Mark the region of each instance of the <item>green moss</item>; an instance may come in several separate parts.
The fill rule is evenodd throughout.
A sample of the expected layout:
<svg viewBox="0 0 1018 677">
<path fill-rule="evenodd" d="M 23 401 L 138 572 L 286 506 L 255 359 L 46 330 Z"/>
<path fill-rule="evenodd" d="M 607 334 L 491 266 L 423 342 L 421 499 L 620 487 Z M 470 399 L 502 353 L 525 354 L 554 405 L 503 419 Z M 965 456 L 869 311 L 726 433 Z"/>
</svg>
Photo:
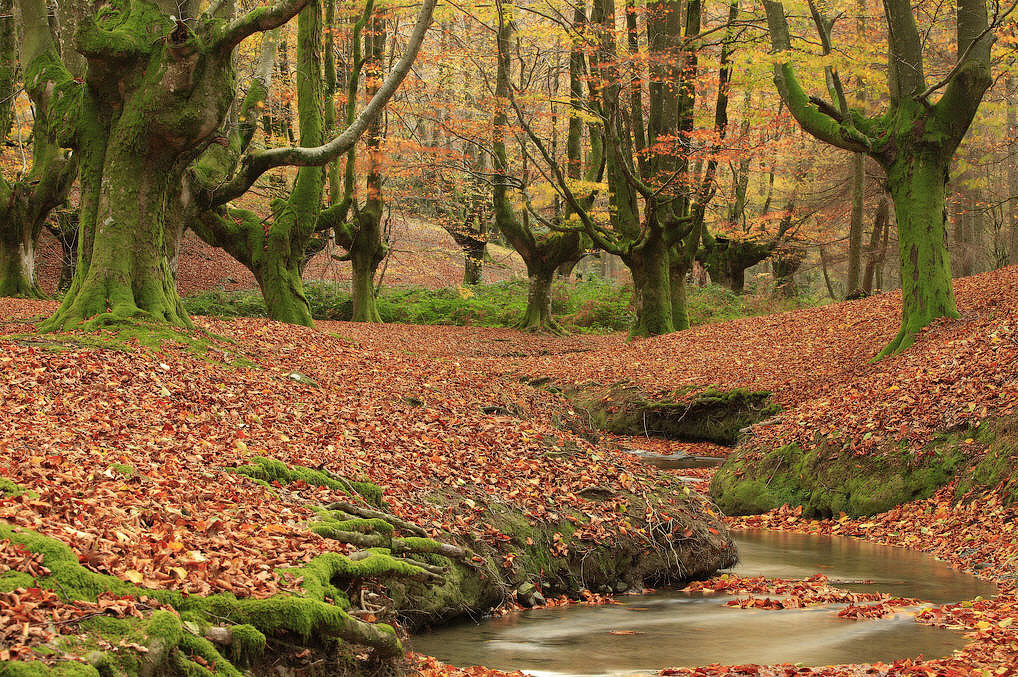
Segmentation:
<svg viewBox="0 0 1018 677">
<path fill-rule="evenodd" d="M 162 324 L 130 318 L 118 318 L 102 314 L 90 322 L 76 325 L 77 332 L 59 334 L 59 341 L 51 341 L 46 346 L 49 350 L 60 351 L 75 350 L 81 348 L 93 348 L 135 353 L 137 349 L 156 354 L 164 352 L 167 345 L 183 347 L 192 356 L 214 364 L 235 367 L 252 368 L 258 366 L 245 357 L 234 352 L 230 347 L 237 343 L 233 339 L 199 329 L 179 329 Z M 6 337 L 40 341 L 40 336 L 32 334 L 22 334 Z M 229 353 L 228 362 L 224 362 L 220 356 Z"/>
<path fill-rule="evenodd" d="M 973 436 L 974 442 L 984 450 L 969 470 L 963 474 L 956 488 L 956 496 L 960 499 L 978 490 L 999 488 L 1002 499 L 1008 504 L 1018 501 L 1018 477 L 1015 472 L 1018 467 L 1018 417 L 1012 416 L 985 422 L 977 428 Z"/>
<path fill-rule="evenodd" d="M 963 437 L 956 434 L 939 438 L 914 456 L 904 445 L 887 445 L 862 457 L 855 457 L 850 450 L 831 442 L 811 450 L 803 450 L 795 443 L 764 453 L 760 458 L 751 450 L 742 450 L 732 456 L 719 468 L 711 482 L 710 496 L 726 514 L 756 514 L 786 505 L 803 506 L 805 515 L 816 517 L 836 516 L 842 512 L 853 516 L 872 515 L 911 501 L 928 497 L 951 480 L 963 465 L 965 460 Z"/>
<path fill-rule="evenodd" d="M 243 673 L 231 664 L 231 662 L 224 658 L 209 640 L 185 632 L 181 637 L 178 645 L 180 653 L 185 657 L 199 656 L 210 666 L 211 670 L 193 661 L 186 661 L 198 671 L 194 672 L 189 670 L 190 674 L 213 674 L 225 677 L 243 677 Z M 265 639 L 262 634 L 262 647 Z"/>
<path fill-rule="evenodd" d="M 0 677 L 100 677 L 100 672 L 93 666 L 75 662 L 63 662 L 52 666 L 39 662 L 29 662 L 8 661 L 0 663 Z"/>
<path fill-rule="evenodd" d="M 279 460 L 257 456 L 252 458 L 252 464 L 226 469 L 229 471 L 238 473 L 266 483 L 278 482 L 280 484 L 288 484 L 301 481 L 313 486 L 320 486 L 361 496 L 370 504 L 376 507 L 382 507 L 382 489 L 371 482 L 353 481 L 331 476 L 321 471 L 301 466 L 288 467 Z"/>
<path fill-rule="evenodd" d="M 110 468 L 127 478 L 133 477 L 136 471 L 134 467 L 130 465 L 126 464 L 119 463 L 115 463 L 110 466 Z"/>
<path fill-rule="evenodd" d="M 419 568 L 380 549 L 355 562 L 336 552 L 324 553 L 303 567 L 279 570 L 279 574 L 302 580 L 302 594 L 282 593 L 267 599 L 239 599 L 228 592 L 207 597 L 189 596 L 171 590 L 139 588 L 116 578 L 92 572 L 81 566 L 71 549 L 61 542 L 36 533 L 0 523 L 0 539 L 7 538 L 43 555 L 43 563 L 52 572 L 36 581 L 39 586 L 56 590 L 65 599 L 94 600 L 102 592 L 135 597 L 148 596 L 175 608 L 181 616 L 159 610 L 146 620 L 96 617 L 83 622 L 83 630 L 116 641 L 124 639 L 148 647 L 149 651 L 142 656 L 126 651 L 100 653 L 96 663 L 127 674 L 137 674 L 140 661 L 155 660 L 160 665 L 177 646 L 209 660 L 209 646 L 191 639 L 183 630 L 182 619 L 204 629 L 212 621 L 219 623 L 226 621 L 241 628 L 238 649 L 249 658 L 255 656 L 264 644 L 264 634 L 294 634 L 303 637 L 349 638 L 359 643 L 373 645 L 382 656 L 390 656 L 401 651 L 401 646 L 391 627 L 361 622 L 346 613 L 349 603 L 344 593 L 335 586 L 334 581 L 392 577 L 414 578 L 423 573 Z M 30 579 L 12 574 L 2 578 L 7 586 L 23 583 Z M 94 648 L 86 642 L 75 645 L 78 655 L 84 655 Z M 221 670 L 229 670 L 223 658 Z"/>
<path fill-rule="evenodd" d="M 0 495 L 11 498 L 16 498 L 25 495 L 32 499 L 36 499 L 40 497 L 36 492 L 25 489 L 8 478 L 4 477 L 0 477 Z"/>
<path fill-rule="evenodd" d="M 259 659 L 265 651 L 266 645 L 266 636 L 254 626 L 245 624 L 231 626 L 232 642 L 230 648 L 232 661 L 240 665 L 249 665 Z"/>
<path fill-rule="evenodd" d="M 10 570 L 0 574 L 0 592 L 8 592 L 20 588 L 28 588 L 35 587 L 35 579 L 30 574 L 23 572 L 14 570 Z"/>
</svg>

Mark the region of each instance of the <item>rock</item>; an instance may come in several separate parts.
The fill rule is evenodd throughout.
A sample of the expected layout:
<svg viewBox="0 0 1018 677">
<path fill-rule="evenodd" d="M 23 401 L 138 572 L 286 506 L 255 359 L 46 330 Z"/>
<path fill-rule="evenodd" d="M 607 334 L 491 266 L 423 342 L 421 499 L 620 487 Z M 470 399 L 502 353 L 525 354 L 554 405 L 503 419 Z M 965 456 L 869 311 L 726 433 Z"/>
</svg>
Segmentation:
<svg viewBox="0 0 1018 677">
<path fill-rule="evenodd" d="M 546 601 L 544 597 L 534 584 L 529 582 L 525 582 L 518 587 L 516 593 L 517 597 L 517 601 L 522 607 L 530 608 L 543 605 Z"/>
<path fill-rule="evenodd" d="M 618 582 L 614 587 L 615 593 L 620 594 L 624 593 L 628 590 L 628 586 L 623 582 Z"/>
<path fill-rule="evenodd" d="M 296 372 L 290 372 L 287 376 L 290 380 L 306 385 L 316 387 L 320 387 L 318 383 L 303 374 Z"/>
<path fill-rule="evenodd" d="M 671 455 L 655 453 L 637 449 L 627 449 L 625 451 L 646 463 L 662 469 L 688 469 L 714 467 L 720 466 L 726 460 L 721 458 L 702 456 L 695 456 L 683 454 L 675 454 Z"/>
</svg>

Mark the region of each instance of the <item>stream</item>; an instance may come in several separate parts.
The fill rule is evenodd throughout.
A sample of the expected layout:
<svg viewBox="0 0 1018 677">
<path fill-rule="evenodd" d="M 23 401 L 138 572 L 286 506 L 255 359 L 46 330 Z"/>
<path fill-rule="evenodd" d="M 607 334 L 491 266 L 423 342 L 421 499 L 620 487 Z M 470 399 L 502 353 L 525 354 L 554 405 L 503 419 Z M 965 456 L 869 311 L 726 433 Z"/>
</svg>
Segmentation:
<svg viewBox="0 0 1018 677">
<path fill-rule="evenodd" d="M 928 657 L 945 656 L 966 643 L 961 634 L 915 623 L 907 613 L 886 619 L 862 621 L 839 619 L 830 607 L 773 611 L 725 607 L 729 595 L 663 591 L 643 596 L 620 596 L 616 605 L 592 607 L 578 605 L 521 611 L 504 617 L 450 626 L 411 638 L 412 649 L 457 666 L 481 665 L 504 670 L 521 670 L 536 676 L 652 674 L 667 667 L 744 663 L 826 665 L 883 661 L 922 655 Z M 843 537 L 811 536 L 764 530 L 735 532 L 742 563 L 731 571 L 742 576 L 806 578 L 820 572 L 847 590 L 873 590 L 940 603 L 996 594 L 993 585 L 956 570 L 924 554 Z M 630 631 L 637 634 L 611 634 Z"/>
</svg>

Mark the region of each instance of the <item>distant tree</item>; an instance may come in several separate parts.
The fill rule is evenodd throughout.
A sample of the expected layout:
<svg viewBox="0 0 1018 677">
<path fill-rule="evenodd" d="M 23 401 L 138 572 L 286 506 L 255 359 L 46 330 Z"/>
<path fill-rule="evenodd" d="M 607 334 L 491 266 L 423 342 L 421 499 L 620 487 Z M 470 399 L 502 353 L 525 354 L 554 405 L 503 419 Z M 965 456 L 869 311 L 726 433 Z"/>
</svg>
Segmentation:
<svg viewBox="0 0 1018 677">
<path fill-rule="evenodd" d="M 78 163 L 76 155 L 60 147 L 68 142 L 67 129 L 62 118 L 65 102 L 60 99 L 61 94 L 50 95 L 33 82 L 32 90 L 35 103 L 30 166 L 14 180 L 7 180 L 0 174 L 0 296 L 12 296 L 38 298 L 42 296 L 36 276 L 36 253 L 39 237 L 51 211 L 64 202 L 77 175 Z M 0 0 L 0 146 L 6 142 L 14 124 L 13 113 L 17 90 L 17 44 L 13 0 Z M 26 75 L 30 77 L 38 74 L 32 62 L 34 56 L 53 43 L 47 23 L 45 35 L 40 36 L 31 28 L 46 20 L 46 15 L 35 16 L 30 9 L 25 19 L 32 22 L 27 28 L 21 61 L 31 69 Z"/>
</svg>

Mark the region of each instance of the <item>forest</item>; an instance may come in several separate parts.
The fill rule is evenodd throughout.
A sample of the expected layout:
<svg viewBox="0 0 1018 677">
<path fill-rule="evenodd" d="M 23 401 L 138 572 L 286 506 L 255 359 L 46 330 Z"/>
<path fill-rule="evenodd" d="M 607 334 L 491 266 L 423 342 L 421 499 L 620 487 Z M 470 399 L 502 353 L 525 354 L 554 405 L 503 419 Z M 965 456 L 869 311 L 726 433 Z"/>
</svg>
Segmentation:
<svg viewBox="0 0 1018 677">
<path fill-rule="evenodd" d="M 1018 0 L 0 0 L 0 677 L 420 675 L 426 677 L 641 675 L 901 675 L 1006 677 L 1018 671 L 1018 160 Z"/>
</svg>

